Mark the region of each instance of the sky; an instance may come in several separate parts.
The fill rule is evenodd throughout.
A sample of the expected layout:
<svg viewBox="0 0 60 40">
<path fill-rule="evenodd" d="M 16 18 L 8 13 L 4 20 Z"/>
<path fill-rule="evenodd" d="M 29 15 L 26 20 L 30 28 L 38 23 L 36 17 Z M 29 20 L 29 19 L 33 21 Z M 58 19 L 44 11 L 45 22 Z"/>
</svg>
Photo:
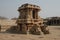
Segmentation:
<svg viewBox="0 0 60 40">
<path fill-rule="evenodd" d="M 39 13 L 39 16 L 43 17 L 41 18 L 52 17 L 56 17 L 54 16 L 59 17 L 60 17 L 60 0 L 0 0 L 0 16 L 7 17 L 7 18 L 11 18 L 18 17 L 19 16 L 19 12 L 17 11 L 18 7 L 22 6 L 21 5 L 26 3 L 33 4 L 40 6 L 41 10 Z"/>
</svg>

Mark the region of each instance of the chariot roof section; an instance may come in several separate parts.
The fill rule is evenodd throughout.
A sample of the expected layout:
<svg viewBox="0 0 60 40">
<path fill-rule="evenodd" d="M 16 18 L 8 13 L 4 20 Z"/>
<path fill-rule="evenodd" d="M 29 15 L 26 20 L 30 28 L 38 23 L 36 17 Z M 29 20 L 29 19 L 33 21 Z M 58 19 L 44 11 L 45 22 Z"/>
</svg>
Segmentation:
<svg viewBox="0 0 60 40">
<path fill-rule="evenodd" d="M 23 5 L 19 7 L 18 11 L 22 9 L 28 9 L 29 8 L 34 9 L 41 10 L 39 6 L 31 4 L 25 3 L 27 4 L 23 4 Z"/>
</svg>

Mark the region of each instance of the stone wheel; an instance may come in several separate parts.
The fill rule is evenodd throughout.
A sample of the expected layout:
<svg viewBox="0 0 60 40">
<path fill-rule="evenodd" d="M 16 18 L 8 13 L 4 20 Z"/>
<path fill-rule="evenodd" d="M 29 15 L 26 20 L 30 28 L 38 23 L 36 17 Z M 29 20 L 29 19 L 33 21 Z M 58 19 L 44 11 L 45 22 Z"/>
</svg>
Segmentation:
<svg viewBox="0 0 60 40">
<path fill-rule="evenodd" d="M 49 34 L 49 29 L 47 29 L 47 25 L 44 25 L 40 26 L 41 30 L 44 34 Z"/>
<path fill-rule="evenodd" d="M 40 35 L 40 31 L 38 29 L 39 26 L 38 25 L 34 25 L 30 30 L 29 32 L 32 34 L 39 35 Z"/>
</svg>

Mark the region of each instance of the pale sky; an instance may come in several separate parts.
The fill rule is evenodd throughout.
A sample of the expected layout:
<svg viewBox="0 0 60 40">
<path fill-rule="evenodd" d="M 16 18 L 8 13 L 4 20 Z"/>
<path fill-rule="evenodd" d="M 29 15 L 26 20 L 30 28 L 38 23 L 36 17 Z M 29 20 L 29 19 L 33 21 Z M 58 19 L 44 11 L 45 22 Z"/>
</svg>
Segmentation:
<svg viewBox="0 0 60 40">
<path fill-rule="evenodd" d="M 60 17 L 60 0 L 0 0 L 0 16 L 3 16 L 9 18 L 18 17 L 19 16 L 19 12 L 17 11 L 18 7 L 22 6 L 21 5 L 26 3 L 33 4 L 37 5 L 41 7 L 41 11 L 39 12 L 39 16 L 41 16 L 43 18 L 49 17 L 56 16 Z"/>
</svg>

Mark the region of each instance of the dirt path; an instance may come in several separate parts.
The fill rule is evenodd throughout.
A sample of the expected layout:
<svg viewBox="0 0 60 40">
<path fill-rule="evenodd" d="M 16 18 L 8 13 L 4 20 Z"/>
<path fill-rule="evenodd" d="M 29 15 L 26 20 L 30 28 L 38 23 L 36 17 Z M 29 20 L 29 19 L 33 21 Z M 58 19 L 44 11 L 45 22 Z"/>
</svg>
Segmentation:
<svg viewBox="0 0 60 40">
<path fill-rule="evenodd" d="M 56 29 L 59 27 L 51 27 L 50 25 L 49 30 L 50 28 L 50 34 L 46 35 L 35 35 L 27 34 L 29 35 L 19 34 L 14 34 L 6 33 L 4 32 L 0 33 L 0 40 L 60 40 L 60 29 Z"/>
</svg>

